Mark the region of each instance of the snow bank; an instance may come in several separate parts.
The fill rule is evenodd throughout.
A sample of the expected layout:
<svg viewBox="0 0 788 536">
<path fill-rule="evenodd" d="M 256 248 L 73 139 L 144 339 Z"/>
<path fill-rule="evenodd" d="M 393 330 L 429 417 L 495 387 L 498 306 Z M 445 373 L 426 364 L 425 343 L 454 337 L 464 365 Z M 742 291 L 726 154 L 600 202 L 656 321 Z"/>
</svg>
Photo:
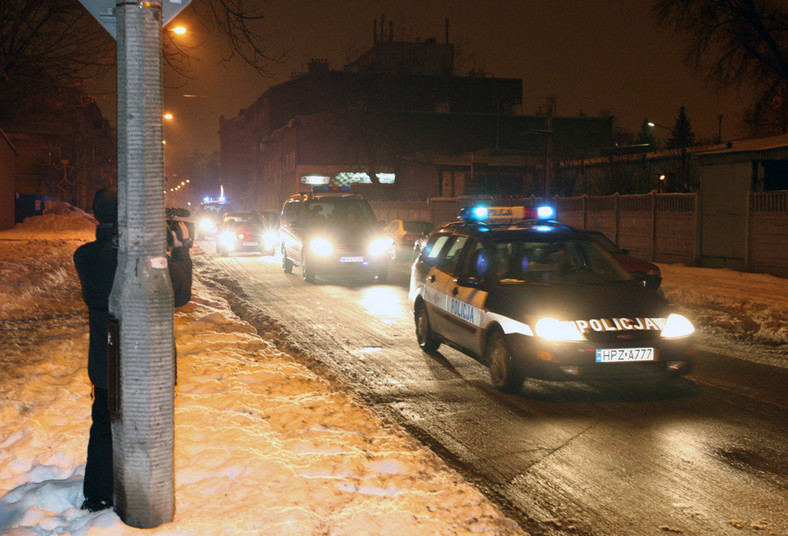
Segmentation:
<svg viewBox="0 0 788 536">
<path fill-rule="evenodd" d="M 258 336 L 250 325 L 238 319 L 224 300 L 211 293 L 199 280 L 195 281 L 193 302 L 175 313 L 179 368 L 175 412 L 175 465 L 176 511 L 174 522 L 146 531 L 128 528 L 111 509 L 92 514 L 79 509 L 90 418 L 90 386 L 86 375 L 87 317 L 70 257 L 80 241 L 62 238 L 64 228 L 73 225 L 81 233 L 80 214 L 36 217 L 0 235 L 0 290 L 10 298 L 0 305 L 0 329 L 4 336 L 0 362 L 0 533 L 11 535 L 129 535 L 133 534 L 192 535 L 220 534 L 325 535 L 525 534 L 478 491 L 432 453 L 393 424 L 380 419 L 344 389 L 328 381 Z"/>
</svg>

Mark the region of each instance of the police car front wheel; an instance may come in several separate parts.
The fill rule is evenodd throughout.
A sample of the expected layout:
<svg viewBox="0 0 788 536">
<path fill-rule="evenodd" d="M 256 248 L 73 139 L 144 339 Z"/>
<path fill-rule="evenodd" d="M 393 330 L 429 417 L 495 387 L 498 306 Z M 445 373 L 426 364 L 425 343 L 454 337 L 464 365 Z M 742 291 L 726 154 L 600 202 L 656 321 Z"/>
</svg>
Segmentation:
<svg viewBox="0 0 788 536">
<path fill-rule="evenodd" d="M 521 389 L 524 379 L 524 375 L 515 364 L 506 344 L 504 335 L 501 331 L 496 329 L 489 336 L 487 348 L 487 358 L 491 380 L 495 388 L 506 393 L 516 393 Z"/>
<path fill-rule="evenodd" d="M 441 342 L 436 338 L 432 332 L 425 305 L 421 302 L 419 302 L 416 307 L 415 315 L 416 333 L 419 346 L 424 352 L 431 353 L 436 352 Z"/>
<path fill-rule="evenodd" d="M 288 258 L 284 249 L 283 247 L 282 252 L 282 268 L 284 273 L 288 274 L 292 273 L 293 267 L 293 262 L 289 259 Z"/>
</svg>

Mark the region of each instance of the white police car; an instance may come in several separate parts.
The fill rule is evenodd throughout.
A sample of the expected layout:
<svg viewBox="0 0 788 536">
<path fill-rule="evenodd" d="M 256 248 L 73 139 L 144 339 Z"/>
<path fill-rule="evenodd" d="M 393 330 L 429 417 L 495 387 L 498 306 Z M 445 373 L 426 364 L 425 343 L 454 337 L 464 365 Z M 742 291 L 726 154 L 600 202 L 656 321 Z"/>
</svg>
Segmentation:
<svg viewBox="0 0 788 536">
<path fill-rule="evenodd" d="M 463 211 L 462 219 L 433 231 L 412 269 L 409 293 L 419 346 L 426 352 L 435 352 L 443 342 L 488 365 L 493 386 L 505 392 L 518 392 L 526 376 L 547 379 L 619 378 L 683 374 L 690 369 L 694 352 L 691 345 L 694 328 L 689 320 L 675 311 L 662 296 L 636 279 L 606 250 L 584 233 L 550 219 L 553 213 L 549 207 L 480 207 Z"/>
</svg>

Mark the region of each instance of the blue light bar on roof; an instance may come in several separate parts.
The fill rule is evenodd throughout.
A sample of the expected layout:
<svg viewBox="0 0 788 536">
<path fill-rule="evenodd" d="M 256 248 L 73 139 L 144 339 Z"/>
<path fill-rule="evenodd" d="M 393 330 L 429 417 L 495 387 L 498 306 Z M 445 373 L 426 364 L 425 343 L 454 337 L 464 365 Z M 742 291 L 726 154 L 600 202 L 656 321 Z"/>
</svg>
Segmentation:
<svg viewBox="0 0 788 536">
<path fill-rule="evenodd" d="M 486 221 L 489 216 L 489 211 L 487 207 L 483 206 L 475 206 L 473 207 L 466 207 L 461 209 L 460 214 L 460 218 L 466 221 L 477 222 L 482 221 Z"/>
<path fill-rule="evenodd" d="M 312 186 L 312 192 L 351 192 L 351 187 L 349 186 Z"/>
<path fill-rule="evenodd" d="M 555 217 L 555 212 L 553 208 L 549 206 L 530 207 L 516 206 L 475 206 L 461 209 L 460 218 L 466 221 L 473 222 L 485 222 L 494 223 L 513 222 L 523 220 L 546 220 Z"/>
</svg>

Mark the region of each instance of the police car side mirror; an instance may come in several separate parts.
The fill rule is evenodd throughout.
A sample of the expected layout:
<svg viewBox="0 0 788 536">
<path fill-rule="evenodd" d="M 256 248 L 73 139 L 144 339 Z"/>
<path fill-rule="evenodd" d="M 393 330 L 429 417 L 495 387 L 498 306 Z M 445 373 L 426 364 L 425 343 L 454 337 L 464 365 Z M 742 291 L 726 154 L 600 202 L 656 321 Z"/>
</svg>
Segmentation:
<svg viewBox="0 0 788 536">
<path fill-rule="evenodd" d="M 462 276 L 457 279 L 457 284 L 464 287 L 477 288 L 481 287 L 483 283 L 481 279 L 475 276 Z"/>
</svg>

